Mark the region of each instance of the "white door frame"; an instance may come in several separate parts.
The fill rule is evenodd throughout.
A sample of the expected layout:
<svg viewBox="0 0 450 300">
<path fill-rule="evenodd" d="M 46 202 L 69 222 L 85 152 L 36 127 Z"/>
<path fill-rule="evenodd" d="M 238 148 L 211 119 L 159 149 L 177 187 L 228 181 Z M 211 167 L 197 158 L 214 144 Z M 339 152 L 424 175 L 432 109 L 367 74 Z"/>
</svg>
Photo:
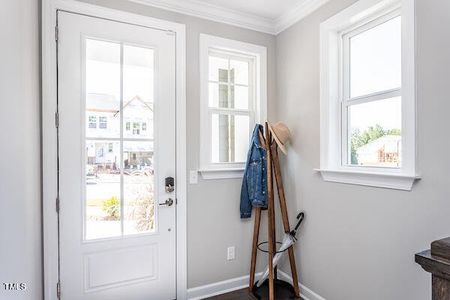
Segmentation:
<svg viewBox="0 0 450 300">
<path fill-rule="evenodd" d="M 57 135 L 55 123 L 55 114 L 57 110 L 57 72 L 56 49 L 56 12 L 60 10 L 83 14 L 127 23 L 171 31 L 176 35 L 176 172 L 177 194 L 176 218 L 177 230 L 176 244 L 177 250 L 176 258 L 177 272 L 176 277 L 177 285 L 177 299 L 182 300 L 187 299 L 187 199 L 186 144 L 186 54 L 185 25 L 89 4 L 73 0 L 43 0 L 42 7 L 42 141 L 43 163 L 42 167 L 43 185 L 43 239 L 44 291 L 46 300 L 52 300 L 57 299 L 57 286 L 59 270 L 58 253 L 58 221 L 56 209 L 57 185 Z M 61 286 L 64 294 L 64 281 Z"/>
</svg>

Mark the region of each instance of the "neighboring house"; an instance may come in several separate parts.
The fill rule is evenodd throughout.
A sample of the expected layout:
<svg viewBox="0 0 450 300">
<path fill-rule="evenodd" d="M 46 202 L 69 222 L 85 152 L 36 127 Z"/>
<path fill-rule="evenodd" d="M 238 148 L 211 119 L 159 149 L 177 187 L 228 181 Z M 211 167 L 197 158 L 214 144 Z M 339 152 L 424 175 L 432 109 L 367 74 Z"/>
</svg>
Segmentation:
<svg viewBox="0 0 450 300">
<path fill-rule="evenodd" d="M 120 102 L 113 95 L 99 94 L 92 94 L 87 94 L 86 109 L 86 137 L 90 139 L 86 143 L 87 164 L 101 166 L 107 169 L 116 169 L 120 164 L 120 143 L 117 141 L 96 141 L 91 139 L 99 138 L 120 138 Z M 126 139 L 144 139 L 148 140 L 153 138 L 153 110 L 152 103 L 143 101 L 138 95 L 124 102 L 122 113 L 123 113 L 123 137 Z M 140 168 L 143 166 L 150 166 L 151 162 L 149 158 L 153 156 L 153 148 L 144 145 L 148 144 L 134 141 L 124 141 L 123 146 L 123 156 L 125 168 Z"/>
<path fill-rule="evenodd" d="M 386 135 L 372 141 L 365 145 L 357 149 L 358 164 L 361 165 L 392 166 L 399 166 L 400 162 L 401 144 L 401 135 Z"/>
</svg>

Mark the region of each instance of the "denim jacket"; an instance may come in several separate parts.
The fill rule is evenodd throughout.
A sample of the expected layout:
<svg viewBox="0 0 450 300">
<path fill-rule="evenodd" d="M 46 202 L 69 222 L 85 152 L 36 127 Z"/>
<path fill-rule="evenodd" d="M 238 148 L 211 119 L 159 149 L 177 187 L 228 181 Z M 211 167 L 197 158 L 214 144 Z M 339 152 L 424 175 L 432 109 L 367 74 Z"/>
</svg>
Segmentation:
<svg viewBox="0 0 450 300">
<path fill-rule="evenodd" d="M 266 171 L 266 151 L 262 146 L 259 139 L 259 131 L 264 129 L 262 125 L 257 124 L 254 129 L 252 136 L 249 150 L 241 189 L 240 210 L 241 218 L 251 218 L 252 207 L 258 207 L 267 208 L 267 194 Z"/>
</svg>

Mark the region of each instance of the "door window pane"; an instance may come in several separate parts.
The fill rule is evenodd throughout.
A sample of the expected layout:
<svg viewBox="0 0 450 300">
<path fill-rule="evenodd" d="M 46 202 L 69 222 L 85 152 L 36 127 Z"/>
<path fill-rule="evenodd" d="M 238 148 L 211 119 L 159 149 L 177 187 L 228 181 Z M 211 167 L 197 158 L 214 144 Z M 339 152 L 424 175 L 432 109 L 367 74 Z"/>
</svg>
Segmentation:
<svg viewBox="0 0 450 300">
<path fill-rule="evenodd" d="M 123 115 L 125 127 L 124 138 L 153 138 L 154 94 L 154 50 L 140 47 L 124 45 L 123 49 L 124 53 L 123 90 L 124 94 L 123 111 Z M 128 124 L 132 124 L 132 130 L 127 130 Z M 145 130 L 142 130 L 143 124 L 145 124 Z"/>
<path fill-rule="evenodd" d="M 351 165 L 389 167 L 400 167 L 401 161 L 401 97 L 394 98 L 353 105 L 348 108 L 349 122 L 348 126 L 349 130 L 348 134 L 351 151 L 349 159 Z"/>
<path fill-rule="evenodd" d="M 86 92 L 86 136 L 94 138 L 120 138 L 120 44 L 90 39 L 86 39 L 86 82 L 85 86 Z M 97 126 L 97 119 L 99 122 Z"/>
<path fill-rule="evenodd" d="M 401 17 L 399 16 L 350 38 L 350 97 L 357 97 L 377 92 L 398 88 L 401 86 Z"/>
<path fill-rule="evenodd" d="M 153 142 L 134 142 L 124 142 L 124 234 L 132 234 L 146 232 L 151 232 L 155 230 L 155 195 L 154 191 Z"/>
<path fill-rule="evenodd" d="M 85 158 L 86 156 L 85 174 L 86 190 L 85 206 L 86 224 L 86 239 L 91 239 L 112 237 L 121 235 L 120 206 L 120 171 L 119 167 L 120 157 L 120 143 L 109 141 L 97 141 L 86 141 Z"/>
<path fill-rule="evenodd" d="M 245 162 L 248 148 L 249 138 L 249 116 L 241 115 L 235 115 L 219 114 L 213 113 L 212 118 L 212 163 L 239 162 Z"/>
<path fill-rule="evenodd" d="M 155 231 L 155 205 L 153 160 L 154 78 L 154 49 L 86 39 L 86 110 L 85 114 L 86 124 L 85 154 L 86 158 L 85 215 L 85 239 L 106 238 Z M 123 57 L 123 64 L 121 67 L 121 57 Z M 123 124 L 119 121 L 123 116 Z"/>
</svg>

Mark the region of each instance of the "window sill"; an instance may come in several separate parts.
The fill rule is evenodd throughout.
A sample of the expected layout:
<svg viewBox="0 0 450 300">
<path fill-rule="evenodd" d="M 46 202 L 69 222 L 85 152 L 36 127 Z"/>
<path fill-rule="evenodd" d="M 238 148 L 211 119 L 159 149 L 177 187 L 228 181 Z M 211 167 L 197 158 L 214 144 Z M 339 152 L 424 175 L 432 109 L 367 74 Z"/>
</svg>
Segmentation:
<svg viewBox="0 0 450 300">
<path fill-rule="evenodd" d="M 376 187 L 408 191 L 411 191 L 415 181 L 420 179 L 420 176 L 414 175 L 392 174 L 381 173 L 359 172 L 344 170 L 318 169 L 314 169 L 319 172 L 320 172 L 324 181 L 341 183 L 359 185 Z"/>
<path fill-rule="evenodd" d="M 220 169 L 200 169 L 199 171 L 201 174 L 203 179 L 207 180 L 228 179 L 238 178 L 242 178 L 244 173 L 244 168 L 222 168 Z"/>
</svg>

